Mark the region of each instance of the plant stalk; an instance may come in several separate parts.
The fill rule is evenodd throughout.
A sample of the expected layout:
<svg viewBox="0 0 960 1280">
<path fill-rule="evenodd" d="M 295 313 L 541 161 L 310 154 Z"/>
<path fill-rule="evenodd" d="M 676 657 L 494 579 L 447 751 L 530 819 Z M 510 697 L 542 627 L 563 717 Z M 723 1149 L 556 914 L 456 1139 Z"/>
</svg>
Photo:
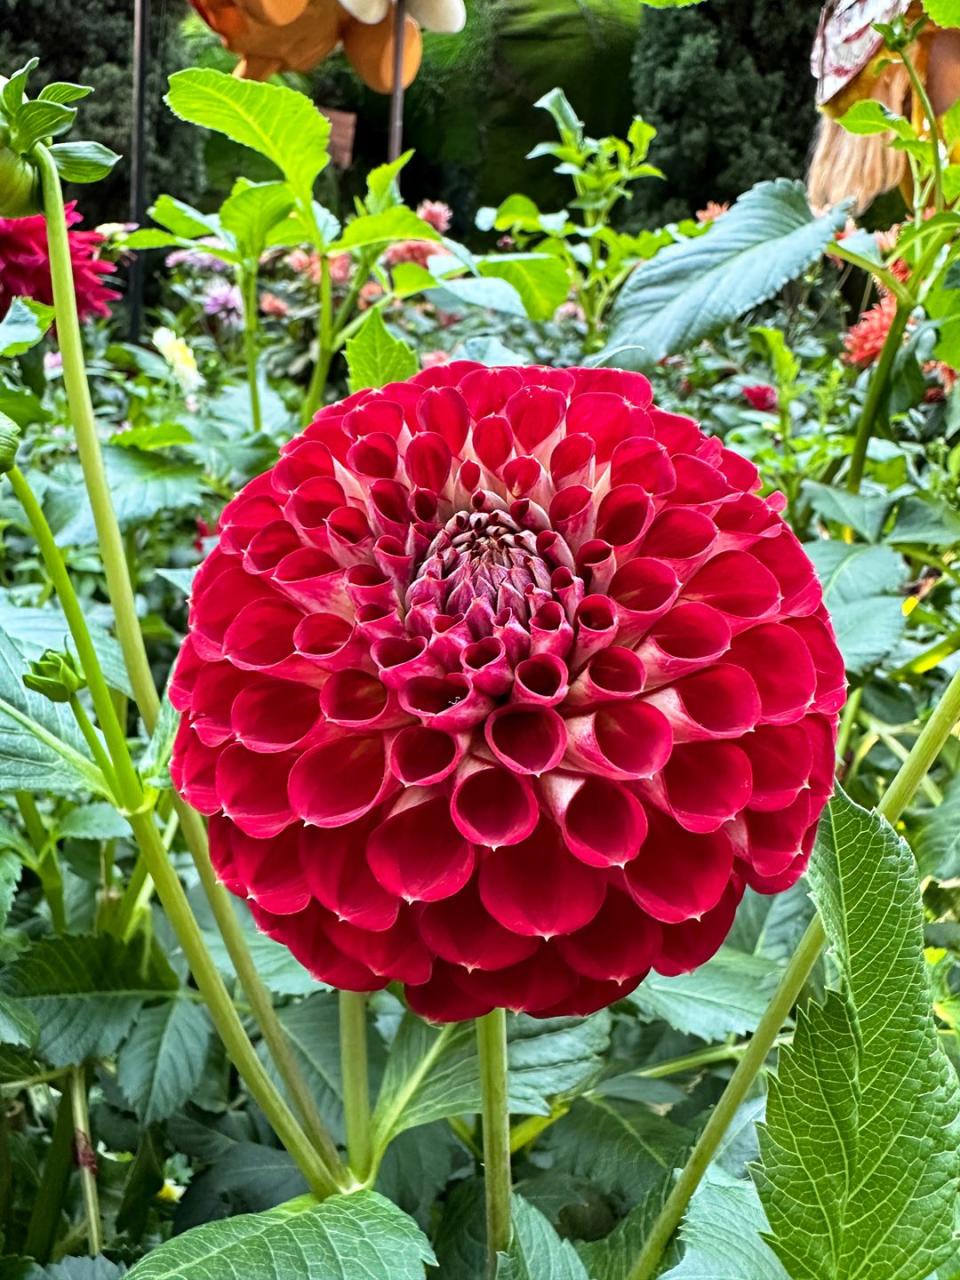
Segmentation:
<svg viewBox="0 0 960 1280">
<path fill-rule="evenodd" d="M 50 1260 L 55 1244 L 73 1161 L 73 1113 L 68 1088 L 64 1083 L 45 1160 L 36 1193 L 22 1251 L 42 1266 Z"/>
<path fill-rule="evenodd" d="M 75 1158 L 79 1170 L 84 1208 L 89 1256 L 95 1257 L 101 1253 L 103 1243 L 97 1183 L 97 1168 L 96 1153 L 92 1143 L 88 1109 L 86 1068 L 81 1065 L 71 1069 L 69 1077 L 69 1093 L 73 1122 Z"/>
<path fill-rule="evenodd" d="M 495 1280 L 498 1267 L 498 1255 L 507 1252 L 511 1239 L 511 1173 L 506 1018 L 504 1009 L 497 1009 L 476 1020 L 482 1102 L 482 1118 L 487 1244 L 487 1279 Z"/>
<path fill-rule="evenodd" d="M 850 493 L 859 494 L 865 468 L 868 446 L 874 430 L 875 424 L 888 389 L 893 366 L 913 307 L 899 300 L 897 308 L 868 388 L 867 394 L 857 426 L 846 487 Z"/>
<path fill-rule="evenodd" d="M 243 342 L 250 402 L 251 418 L 254 431 L 258 432 L 262 431 L 262 415 L 258 377 L 258 326 L 257 303 L 257 282 L 256 265 L 252 269 L 245 267 L 240 270 L 240 281 L 243 304 L 244 333 Z"/>
<path fill-rule="evenodd" d="M 816 916 L 803 936 L 764 1015 L 664 1205 L 627 1280 L 653 1280 L 663 1254 L 732 1119 L 777 1039 L 783 1024 L 814 967 L 827 938 L 820 917 Z M 954 676 L 876 809 L 891 825 L 896 823 L 939 754 L 960 717 L 960 671 Z"/>
<path fill-rule="evenodd" d="M 367 1042 L 367 998 L 364 992 L 343 991 L 339 992 L 339 1029 L 344 1111 L 348 1161 L 351 1170 L 359 1182 L 365 1182 L 370 1175 L 373 1161 Z"/>
</svg>

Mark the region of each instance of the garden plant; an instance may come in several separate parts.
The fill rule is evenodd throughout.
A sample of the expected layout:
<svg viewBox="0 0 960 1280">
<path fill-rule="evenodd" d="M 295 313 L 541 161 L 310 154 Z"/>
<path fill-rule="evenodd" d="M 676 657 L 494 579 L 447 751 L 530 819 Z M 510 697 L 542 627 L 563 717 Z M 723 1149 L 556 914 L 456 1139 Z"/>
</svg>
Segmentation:
<svg viewBox="0 0 960 1280">
<path fill-rule="evenodd" d="M 248 164 L 218 207 L 160 194 L 146 224 L 82 228 L 84 186 L 107 178 L 119 157 L 79 133 L 87 88 L 54 80 L 34 94 L 35 59 L 0 85 L 0 1280 L 416 1280 L 960 1280 L 956 1211 L 960 1172 L 960 513 L 960 106 L 917 123 L 867 99 L 839 120 L 906 156 L 911 202 L 896 225 L 868 230 L 841 204 L 812 210 L 801 182 L 778 177 L 656 230 L 629 220 L 640 192 L 661 181 L 654 129 L 636 116 L 623 137 L 592 138 L 560 88 L 538 101 L 554 135 L 528 157 L 569 185 L 566 205 L 548 209 L 510 189 L 458 240 L 445 203 L 403 199 L 411 153 L 369 171 L 353 204 L 324 205 L 331 124 L 289 83 L 249 83 L 206 66 L 173 73 L 164 101 L 175 123 L 233 143 Z M 926 12 L 880 26 L 886 53 L 923 89 L 914 54 L 924 22 L 960 26 L 954 0 L 928 0 Z M 119 279 L 142 254 L 157 284 L 142 341 L 131 342 L 119 317 Z"/>
</svg>

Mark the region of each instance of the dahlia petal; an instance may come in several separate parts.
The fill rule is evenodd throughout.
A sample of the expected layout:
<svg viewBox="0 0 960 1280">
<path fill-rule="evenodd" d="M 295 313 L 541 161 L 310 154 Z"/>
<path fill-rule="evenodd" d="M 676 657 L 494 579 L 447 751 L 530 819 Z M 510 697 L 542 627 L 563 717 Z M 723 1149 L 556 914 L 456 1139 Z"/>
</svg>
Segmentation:
<svg viewBox="0 0 960 1280">
<path fill-rule="evenodd" d="M 436 728 L 414 725 L 402 729 L 391 742 L 389 758 L 391 772 L 404 786 L 429 785 L 442 781 L 455 770 L 464 756 L 469 739 L 466 734 L 456 737 Z"/>
<path fill-rule="evenodd" d="M 463 888 L 473 872 L 475 853 L 472 845 L 462 837 L 451 820 L 446 796 L 411 787 L 405 792 L 392 812 L 370 835 L 366 848 L 367 861 L 378 882 L 390 893 L 407 901 L 433 902 L 449 897 Z"/>
<path fill-rule="evenodd" d="M 220 809 L 220 797 L 216 782 L 216 766 L 221 753 L 204 745 L 192 728 L 188 720 L 183 718 L 178 729 L 171 762 L 171 776 L 174 786 L 198 812 L 208 817 Z"/>
<path fill-rule="evenodd" d="M 612 646 L 593 656 L 571 685 L 566 702 L 572 708 L 590 707 L 596 704 L 616 700 L 634 699 L 643 691 L 646 681 L 646 673 L 643 663 L 634 651 L 620 646 Z"/>
<path fill-rule="evenodd" d="M 578 984 L 577 974 L 564 963 L 553 943 L 543 941 L 532 956 L 520 963 L 504 969 L 490 970 L 475 970 L 460 979 L 463 986 L 483 1000 L 488 1000 L 495 1006 L 519 1012 L 526 1010 L 534 1012 L 551 1008 L 572 997 Z"/>
<path fill-rule="evenodd" d="M 188 711 L 191 705 L 197 681 L 201 673 L 207 669 L 207 664 L 198 654 L 191 634 L 184 641 L 175 667 L 170 677 L 167 690 L 168 696 L 175 710 L 182 713 Z"/>
<path fill-rule="evenodd" d="M 190 622 L 194 648 L 201 659 L 211 661 L 223 657 L 225 636 L 231 625 L 245 606 L 251 603 L 278 600 L 257 579 L 246 573 L 239 564 L 224 557 L 216 562 L 216 570 L 208 576 L 199 591 L 195 580 L 191 601 Z"/>
<path fill-rule="evenodd" d="M 398 707 L 395 693 L 384 686 L 376 676 L 362 670 L 348 668 L 334 672 L 325 683 L 320 693 L 320 705 L 327 723 L 353 730 L 367 732 L 398 727 L 409 722 L 410 717 Z"/>
<path fill-rule="evenodd" d="M 665 976 L 674 976 L 691 971 L 711 958 L 719 948 L 729 932 L 744 891 L 743 881 L 735 874 L 727 884 L 722 896 L 715 906 L 698 919 L 692 919 L 662 929 L 660 952 L 654 963 L 655 970 Z"/>
<path fill-rule="evenodd" d="M 538 805 L 529 781 L 499 766 L 492 767 L 476 759 L 463 761 L 450 800 L 451 816 L 459 831 L 471 842 L 495 848 L 505 845 L 516 845 L 531 835 L 538 822 Z"/>
<path fill-rule="evenodd" d="M 777 810 L 792 804 L 807 783 L 813 764 L 813 748 L 805 722 L 783 727 L 761 726 L 744 738 L 740 744 L 750 757 L 753 781 L 753 789 L 750 804 L 751 810 Z M 828 740 L 832 764 L 832 743 Z"/>
<path fill-rule="evenodd" d="M 539 705 L 544 707 L 557 705 L 565 699 L 569 685 L 569 673 L 566 663 L 555 654 L 542 653 L 523 660 L 517 664 L 512 692 L 513 701 Z"/>
<path fill-rule="evenodd" d="M 791 529 L 781 523 L 778 536 L 758 541 L 751 549 L 751 553 L 777 580 L 782 596 L 784 613 L 800 616 L 814 613 L 821 604 L 822 590 L 815 568 Z"/>
<path fill-rule="evenodd" d="M 373 563 L 358 563 L 349 567 L 344 574 L 344 587 L 352 603 L 357 607 L 372 603 L 389 608 L 399 606 L 399 601 L 395 587 L 389 576 Z"/>
<path fill-rule="evenodd" d="M 595 536 L 596 512 L 592 490 L 584 485 L 569 485 L 559 490 L 551 501 L 548 514 L 550 522 L 574 550 Z"/>
<path fill-rule="evenodd" d="M 526 386 L 522 387 L 512 394 L 505 404 L 503 410 L 524 453 L 532 452 L 549 441 L 560 426 L 568 409 L 565 395 L 559 391 Z"/>
<path fill-rule="evenodd" d="M 295 816 L 288 799 L 287 790 L 291 769 L 299 757 L 293 752 L 266 755 L 253 752 L 236 743 L 229 746 L 221 753 L 216 766 L 216 788 L 222 810 L 247 835 L 260 839 L 267 839 L 278 834 L 293 822 Z"/>
<path fill-rule="evenodd" d="M 365 436 L 352 445 L 348 451 L 346 459 L 347 465 L 357 474 L 374 479 L 393 479 L 396 473 L 399 455 L 395 438 L 384 432 L 375 432 Z"/>
<path fill-rule="evenodd" d="M 612 1004 L 630 994 L 645 974 L 638 974 L 623 982 L 608 981 L 604 982 L 579 978 L 573 991 L 554 1004 L 547 1007 L 529 1010 L 529 1016 L 541 1019 L 564 1017 L 586 1017 Z"/>
<path fill-rule="evenodd" d="M 321 981 L 343 990 L 364 991 L 378 990 L 385 986 L 387 980 L 357 959 L 347 955 L 330 940 L 325 927 L 330 917 L 319 904 L 314 902 L 298 914 L 287 916 L 276 916 L 252 903 L 251 910 L 258 927 L 269 936 L 282 943 L 309 972 Z"/>
<path fill-rule="evenodd" d="M 706 834 L 694 834 L 651 806 L 648 810 L 649 831 L 647 839 L 638 856 L 624 868 L 625 886 L 636 903 L 653 918 L 671 924 L 703 916 L 718 903 L 729 881 L 734 866 L 735 846 L 728 833 L 722 830 Z"/>
<path fill-rule="evenodd" d="M 638 779 L 649 778 L 660 772 L 669 759 L 673 746 L 673 735 L 669 721 L 662 711 L 648 701 L 631 701 L 611 703 L 585 715 L 572 717 L 566 720 L 568 763 L 614 779 Z"/>
<path fill-rule="evenodd" d="M 760 693 L 763 722 L 786 725 L 803 717 L 815 697 L 817 676 L 809 649 L 795 628 L 788 625 L 773 623 L 754 628 L 736 637 L 727 655 L 728 661 L 740 665 L 750 673 Z"/>
<path fill-rule="evenodd" d="M 802 790 L 790 805 L 775 811 L 747 811 L 744 816 L 748 834 L 749 854 L 745 860 L 761 876 L 778 875 L 790 865 L 800 850 L 802 841 L 811 821 L 811 794 Z"/>
<path fill-rule="evenodd" d="M 272 838 L 257 840 L 233 825 L 230 836 L 230 857 L 233 868 L 244 888 L 244 895 L 256 902 L 259 906 L 275 915 L 288 915 L 304 910 L 311 900 L 311 892 L 302 873 L 298 853 L 299 832 L 294 828 L 288 828 Z"/>
<path fill-rule="evenodd" d="M 707 562 L 684 587 L 683 595 L 686 600 L 708 604 L 725 615 L 735 632 L 765 621 L 778 611 L 781 601 L 779 586 L 773 574 L 761 564 L 753 552 L 731 551 L 716 556 Z"/>
<path fill-rule="evenodd" d="M 302 826 L 297 828 L 299 861 L 302 876 L 311 894 L 329 911 L 341 920 L 368 931 L 378 931 L 391 927 L 396 920 L 401 905 L 399 897 L 388 893 L 370 871 L 366 858 L 357 854 L 364 847 L 370 828 L 368 819 L 357 823 L 329 830 Z"/>
<path fill-rule="evenodd" d="M 587 434 L 595 441 L 598 466 L 608 462 L 615 448 L 627 438 L 639 433 L 632 429 L 633 422 L 630 407 L 621 396 L 612 392 L 598 391 L 580 393 L 571 402 L 567 411 L 567 434 Z"/>
<path fill-rule="evenodd" d="M 432 970 L 432 957 L 418 935 L 408 908 L 402 908 L 395 923 L 387 930 L 369 931 L 329 917 L 324 924 L 326 934 L 332 944 L 345 955 L 369 968 L 378 977 L 416 985 L 428 981 Z"/>
<path fill-rule="evenodd" d="M 529 626 L 531 641 L 531 653 L 553 653 L 562 659 L 567 657 L 574 640 L 574 630 L 560 604 L 555 600 L 551 600 L 544 604 L 531 616 Z"/>
<path fill-rule="evenodd" d="M 349 620 L 336 614 L 319 612 L 306 614 L 297 625 L 293 633 L 293 642 L 296 654 L 317 668 L 316 684 L 321 685 L 320 672 L 329 672 L 368 665 L 369 644 Z"/>
<path fill-rule="evenodd" d="M 346 589 L 344 572 L 327 552 L 311 547 L 305 547 L 290 553 L 281 560 L 272 575 L 272 584 L 288 598 L 310 612 L 329 612 L 350 620 L 352 614 L 352 603 Z"/>
<path fill-rule="evenodd" d="M 452 456 L 461 454 L 467 438 L 471 416 L 468 404 L 460 390 L 451 386 L 426 391 L 421 395 L 417 408 L 417 420 L 422 433 L 437 433 L 445 442 Z M 439 489 L 442 485 L 427 486 Z"/>
<path fill-rule="evenodd" d="M 651 407 L 649 413 L 653 435 L 667 450 L 671 454 L 689 454 L 698 448 L 702 437 L 696 422 L 688 416 L 670 412 Z"/>
<path fill-rule="evenodd" d="M 204 745 L 210 747 L 219 746 L 233 736 L 232 708 L 235 701 L 249 681 L 249 676 L 235 668 L 228 662 L 204 664 L 196 678 L 189 705 L 183 709 L 192 711 L 194 732 Z"/>
<path fill-rule="evenodd" d="M 505 928 L 520 935 L 546 938 L 573 932 L 587 924 L 598 912 L 605 896 L 605 881 L 566 849 L 558 827 L 542 816 L 535 831 L 517 846 L 492 850 L 481 857 L 479 873 L 479 891 L 484 907 Z"/>
<path fill-rule="evenodd" d="M 622 642 L 639 639 L 670 610 L 680 590 L 679 580 L 671 569 L 657 560 L 638 556 L 619 568 L 610 582 L 609 596 L 617 604 L 620 620 L 619 636 Z"/>
<path fill-rule="evenodd" d="M 452 459 L 450 446 L 442 435 L 429 431 L 425 431 L 413 437 L 405 451 L 405 465 L 407 476 L 412 484 L 439 494 L 443 492 L 450 474 Z"/>
<path fill-rule="evenodd" d="M 586 585 L 592 593 L 606 592 L 617 570 L 617 558 L 613 547 L 608 543 L 600 539 L 592 539 L 580 545 L 576 557 L 576 566 Z"/>
<path fill-rule="evenodd" d="M 500 415 L 489 415 L 475 422 L 472 430 L 471 441 L 476 460 L 493 475 L 498 475 L 501 469 L 511 456 L 514 443 L 513 432 L 507 420 Z"/>
<path fill-rule="evenodd" d="M 676 484 L 671 493 L 671 500 L 676 503 L 694 506 L 704 506 L 714 509 L 714 505 L 722 501 L 731 494 L 731 487 L 721 472 L 706 459 L 682 453 L 674 453 L 671 459 L 676 477 Z"/>
<path fill-rule="evenodd" d="M 292 768 L 289 779 L 289 798 L 294 812 L 303 822 L 320 827 L 334 827 L 357 820 L 379 803 L 397 786 L 386 767 L 386 750 L 382 736 L 348 736 L 333 738 L 301 754 Z"/>
<path fill-rule="evenodd" d="M 217 812 L 210 817 L 208 824 L 209 850 L 211 864 L 218 878 L 231 893 L 241 897 L 246 897 L 246 886 L 234 864 L 232 845 L 232 836 L 236 829 L 230 821 Z"/>
<path fill-rule="evenodd" d="M 646 688 L 651 689 L 715 663 L 728 652 L 731 642 L 731 629 L 725 616 L 710 606 L 691 602 L 677 604 L 669 614 L 654 626 L 636 650 L 646 672 Z M 754 667 L 742 663 L 751 671 Z"/>
<path fill-rule="evenodd" d="M 281 507 L 275 497 L 264 495 L 250 495 L 249 488 L 223 511 L 219 525 L 221 547 L 228 553 L 239 554 L 246 549 L 254 536 L 270 523 L 281 522 Z"/>
<path fill-rule="evenodd" d="M 749 759 L 744 751 L 731 743 L 707 741 L 678 745 L 657 782 L 656 792 L 667 810 L 681 826 L 692 832 L 712 832 L 737 815 L 749 802 L 752 791 L 752 775 Z"/>
<path fill-rule="evenodd" d="M 243 566 L 250 574 L 272 576 L 285 556 L 302 548 L 302 544 L 295 530 L 284 520 L 278 520 L 259 529 L 250 540 L 242 557 Z"/>
<path fill-rule="evenodd" d="M 611 599 L 605 596 L 593 594 L 584 597 L 576 610 L 576 641 L 570 665 L 576 670 L 583 666 L 594 654 L 610 646 L 617 635 L 620 625 L 620 617 L 617 607 Z"/>
<path fill-rule="evenodd" d="M 315 688 L 265 676 L 250 683 L 246 682 L 232 704 L 230 726 L 237 740 L 250 751 L 265 753 L 280 752 L 303 746 L 317 735 L 320 709 L 319 693 Z"/>
<path fill-rule="evenodd" d="M 779 536 L 781 523 L 771 506 L 770 499 L 762 499 L 753 494 L 742 494 L 733 501 L 724 504 L 718 509 L 713 518 L 718 532 L 717 551 L 742 550 L 753 547 L 762 539 Z"/>
<path fill-rule="evenodd" d="M 567 744 L 567 730 L 561 717 L 552 709 L 535 705 L 509 704 L 495 709 L 485 723 L 485 735 L 487 743 L 496 758 L 509 769 L 517 773 L 539 775 L 555 767 L 563 757 Z"/>
<path fill-rule="evenodd" d="M 663 687 L 648 696 L 648 704 L 657 707 L 668 720 L 676 743 L 726 738 L 739 738 L 755 727 L 761 716 L 761 699 L 755 682 L 744 668 L 730 663 L 719 663 L 711 668 L 686 676 L 670 687 Z"/>
<path fill-rule="evenodd" d="M 816 673 L 816 690 L 813 702 L 815 709 L 823 713 L 832 714 L 840 710 L 846 698 L 846 684 L 843 659 L 828 622 L 819 617 L 807 617 L 789 620 L 785 625 L 801 637 L 812 659 Z"/>
<path fill-rule="evenodd" d="M 466 971 L 440 960 L 435 962 L 430 980 L 423 984 L 409 986 L 406 991 L 408 1003 L 413 1012 L 428 1021 L 446 1023 L 466 1020 L 483 1016 L 492 1011 L 494 1005 L 475 992 L 466 990 L 460 979 L 466 976 Z"/>
<path fill-rule="evenodd" d="M 660 949 L 661 932 L 658 923 L 638 906 L 627 894 L 611 887 L 598 914 L 584 928 L 557 940 L 558 949 L 568 965 L 583 977 L 606 982 L 611 981 L 622 984 L 631 980 L 635 983 L 649 970 Z"/>
<path fill-rule="evenodd" d="M 487 970 L 504 968 L 524 961 L 537 950 L 538 942 L 535 937 L 520 935 L 505 928 L 494 919 L 484 907 L 475 877 L 458 893 L 441 901 L 427 904 L 420 908 L 418 918 L 420 930 L 428 947 L 445 961 L 470 971 L 479 968 Z"/>
<path fill-rule="evenodd" d="M 346 496 L 342 487 L 332 476 L 314 476 L 305 480 L 291 493 L 284 506 L 284 514 L 298 532 L 309 542 L 321 545 L 328 517 L 344 503 Z"/>
<path fill-rule="evenodd" d="M 281 451 L 281 457 L 273 471 L 273 487 L 280 494 L 292 494 L 303 482 L 316 476 L 334 477 L 333 457 L 325 444 L 306 438 L 300 438 L 285 445 Z"/>
<path fill-rule="evenodd" d="M 550 474 L 555 487 L 560 489 L 564 485 L 583 485 L 592 488 L 595 480 L 596 441 L 587 433 L 571 433 L 568 419 L 567 434 L 554 448 L 550 456 Z"/>
<path fill-rule="evenodd" d="M 712 555 L 718 543 L 717 527 L 713 520 L 702 512 L 691 508 L 669 508 L 660 512 L 652 522 L 642 542 L 641 551 L 644 556 L 655 558 L 670 568 L 682 582 L 686 582 Z"/>
<path fill-rule="evenodd" d="M 399 701 L 402 708 L 431 727 L 457 734 L 483 722 L 493 707 L 492 698 L 472 686 L 466 674 L 454 673 L 441 677 L 417 676 L 409 680 L 399 691 Z"/>
<path fill-rule="evenodd" d="M 676 486 L 676 472 L 665 448 L 654 439 L 647 437 L 633 437 L 618 444 L 610 458 L 610 485 L 636 484 L 653 496 L 663 496 L 670 493 Z"/>
<path fill-rule="evenodd" d="M 467 645 L 460 653 L 461 666 L 471 679 L 473 687 L 492 697 L 497 697 L 507 692 L 513 683 L 513 668 L 507 656 L 503 640 L 493 635 Z"/>
<path fill-rule="evenodd" d="M 587 865 L 595 867 L 622 866 L 637 855 L 647 833 L 647 818 L 643 807 L 631 791 L 614 780 L 593 776 L 582 777 L 555 772 L 543 779 L 541 784 L 544 800 L 561 828 L 567 846 L 572 854 Z"/>
<path fill-rule="evenodd" d="M 312 662 L 297 653 L 293 636 L 304 615 L 297 607 L 278 598 L 253 601 L 241 609 L 227 629 L 223 643 L 224 655 L 238 668 L 306 682 L 323 682 L 323 675 Z"/>
<path fill-rule="evenodd" d="M 637 484 L 623 484 L 610 490 L 600 503 L 597 516 L 596 535 L 599 539 L 609 542 L 616 550 L 618 557 L 622 558 L 631 552 L 640 542 L 654 518 L 654 506 L 645 489 Z"/>
</svg>

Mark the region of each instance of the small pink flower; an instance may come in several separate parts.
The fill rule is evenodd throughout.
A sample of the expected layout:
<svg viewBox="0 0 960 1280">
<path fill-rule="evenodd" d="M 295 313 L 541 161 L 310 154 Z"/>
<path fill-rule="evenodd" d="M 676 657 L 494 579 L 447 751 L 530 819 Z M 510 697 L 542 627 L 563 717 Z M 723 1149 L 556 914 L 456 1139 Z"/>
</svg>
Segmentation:
<svg viewBox="0 0 960 1280">
<path fill-rule="evenodd" d="M 452 221 L 452 211 L 448 205 L 442 201 L 424 200 L 418 206 L 416 211 L 418 216 L 441 234 L 447 233 Z"/>
<path fill-rule="evenodd" d="M 368 281 L 361 289 L 359 295 L 358 308 L 362 310 L 367 308 L 383 295 L 383 288 L 375 281 Z"/>
<path fill-rule="evenodd" d="M 264 292 L 260 298 L 260 310 L 264 315 L 282 318 L 288 314 L 289 310 L 288 304 L 280 297 L 270 292 Z"/>
<path fill-rule="evenodd" d="M 757 384 L 742 388 L 742 393 L 744 397 L 755 410 L 762 412 L 775 412 L 778 408 L 778 394 L 776 388 L 768 384 Z"/>
<path fill-rule="evenodd" d="M 402 263 L 412 262 L 426 269 L 430 257 L 438 252 L 435 242 L 407 240 L 394 243 L 388 246 L 383 256 L 383 261 L 386 266 L 392 267 Z"/>
<path fill-rule="evenodd" d="M 329 265 L 331 281 L 334 285 L 345 285 L 349 282 L 352 272 L 352 259 L 348 253 L 340 253 L 332 256 L 329 261 Z"/>
<path fill-rule="evenodd" d="M 313 285 L 319 284 L 321 275 L 320 259 L 318 255 L 302 249 L 295 249 L 286 258 L 287 265 L 298 275 L 305 275 Z"/>
<path fill-rule="evenodd" d="M 695 216 L 697 220 L 702 223 L 711 223 L 728 211 L 730 207 L 729 202 L 717 202 L 710 199 L 705 207 L 697 211 Z"/>
<path fill-rule="evenodd" d="M 555 312 L 554 319 L 559 322 L 567 320 L 583 323 L 586 319 L 583 309 L 576 301 L 570 299 L 561 304 Z"/>
<path fill-rule="evenodd" d="M 204 313 L 209 316 L 218 318 L 228 325 L 240 324 L 243 317 L 243 301 L 241 292 L 237 286 L 224 282 L 211 285 L 205 293 L 203 304 Z"/>
<path fill-rule="evenodd" d="M 428 369 L 449 363 L 451 359 L 450 353 L 442 350 L 438 349 L 421 353 L 421 365 L 423 369 Z"/>
</svg>

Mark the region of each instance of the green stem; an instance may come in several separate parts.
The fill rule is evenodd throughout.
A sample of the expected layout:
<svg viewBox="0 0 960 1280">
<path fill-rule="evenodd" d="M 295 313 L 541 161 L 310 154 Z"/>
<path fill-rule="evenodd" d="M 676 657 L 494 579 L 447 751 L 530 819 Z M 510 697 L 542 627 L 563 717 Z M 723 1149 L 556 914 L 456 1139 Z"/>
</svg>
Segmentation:
<svg viewBox="0 0 960 1280">
<path fill-rule="evenodd" d="M 372 1145 L 367 1043 L 367 996 L 361 992 L 341 991 L 339 995 L 339 1030 L 346 1140 L 349 1166 L 358 1181 L 363 1182 L 369 1177 L 372 1165 Z"/>
<path fill-rule="evenodd" d="M 251 269 L 248 265 L 239 271 L 239 280 L 243 302 L 244 324 L 243 342 L 246 366 L 252 424 L 254 431 L 258 432 L 262 431 L 262 416 L 258 377 L 258 327 L 257 304 L 257 280 L 256 265 Z"/>
<path fill-rule="evenodd" d="M 836 759 L 839 765 L 844 761 L 860 707 L 864 688 L 860 686 L 850 692 L 841 717 L 836 746 Z"/>
<path fill-rule="evenodd" d="M 88 1248 L 91 1257 L 95 1257 L 102 1252 L 102 1232 L 96 1176 L 97 1172 L 96 1154 L 92 1142 L 88 1110 L 86 1069 L 83 1065 L 70 1069 L 69 1090 L 73 1122 L 75 1156 L 80 1175 Z"/>
<path fill-rule="evenodd" d="M 506 1019 L 504 1009 L 497 1009 L 476 1021 L 482 1103 L 482 1114 L 487 1243 L 487 1280 L 495 1280 L 498 1268 L 498 1255 L 508 1250 L 512 1234 L 511 1217 L 511 1176 Z"/>
<path fill-rule="evenodd" d="M 90 749 L 94 760 L 100 769 L 114 796 L 118 794 L 118 784 L 110 757 L 77 695 L 73 694 L 68 701 L 75 719 Z"/>
<path fill-rule="evenodd" d="M 46 147 L 38 144 L 34 152 L 40 173 L 47 232 L 54 303 L 57 317 L 57 335 L 63 361 L 63 377 L 77 442 L 77 446 L 95 524 L 110 602 L 113 608 L 117 636 L 141 712 L 152 705 L 154 718 L 144 720 L 150 730 L 159 704 L 142 637 L 120 529 L 114 513 L 94 417 L 84 361 L 62 191 L 55 162 Z"/>
<path fill-rule="evenodd" d="M 862 482 L 869 443 L 882 405 L 886 396 L 894 362 L 899 351 L 912 308 L 909 304 L 898 301 L 897 309 L 887 335 L 876 367 L 870 381 L 867 394 L 857 426 L 847 481 L 847 490 L 854 494 L 858 493 Z"/>
<path fill-rule="evenodd" d="M 36 855 L 35 871 L 38 876 L 49 909 L 54 930 L 59 934 L 67 931 L 67 923 L 62 876 L 56 849 L 50 839 L 41 819 L 33 794 L 19 790 L 16 794 L 16 802 L 29 840 Z"/>
<path fill-rule="evenodd" d="M 934 207 L 936 212 L 942 212 L 944 205 L 942 163 L 940 151 L 940 141 L 938 121 L 926 89 L 906 49 L 901 49 L 901 57 L 918 100 L 921 104 L 929 125 L 933 164 L 933 183 Z"/>
<path fill-rule="evenodd" d="M 320 257 L 321 272 L 319 302 L 319 317 L 317 337 L 318 351 L 301 414 L 302 425 L 308 424 L 320 406 L 327 381 L 334 352 L 333 339 L 332 282 L 328 255 L 324 252 Z"/>
<path fill-rule="evenodd" d="M 49 1261 L 53 1252 L 62 1213 L 62 1207 L 73 1163 L 73 1113 L 69 1094 L 64 1084 L 39 1185 L 36 1192 L 24 1244 L 24 1253 L 43 1266 Z"/>
<path fill-rule="evenodd" d="M 777 989 L 756 1030 L 661 1211 L 627 1280 L 653 1280 L 661 1257 L 734 1116 L 775 1043 L 784 1022 L 811 973 L 827 938 L 821 920 L 817 915 L 807 929 L 787 967 Z M 960 672 L 956 673 L 921 732 L 907 758 L 878 805 L 876 811 L 890 823 L 895 824 L 939 754 L 960 716 Z"/>
</svg>

